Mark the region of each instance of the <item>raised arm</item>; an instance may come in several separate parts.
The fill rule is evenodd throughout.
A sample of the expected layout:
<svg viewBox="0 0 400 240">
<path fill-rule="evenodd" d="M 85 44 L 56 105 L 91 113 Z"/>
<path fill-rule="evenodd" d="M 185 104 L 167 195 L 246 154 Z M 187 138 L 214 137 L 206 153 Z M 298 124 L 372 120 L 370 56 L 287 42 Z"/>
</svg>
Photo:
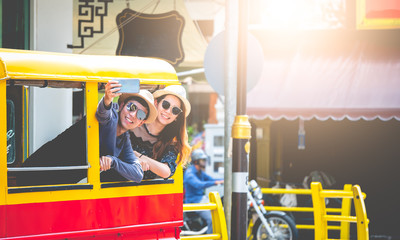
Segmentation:
<svg viewBox="0 0 400 240">
<path fill-rule="evenodd" d="M 121 93 L 116 93 L 114 92 L 119 91 L 120 88 L 117 87 L 122 86 L 115 81 L 109 81 L 105 86 L 105 94 L 103 98 L 100 101 L 98 105 L 96 113 L 96 117 L 100 124 L 104 124 L 110 120 L 112 112 L 109 110 L 112 108 L 112 104 L 113 98 L 121 95 Z"/>
<path fill-rule="evenodd" d="M 108 107 L 110 106 L 114 98 L 119 96 L 123 93 L 118 93 L 119 89 L 120 91 L 121 84 L 118 83 L 118 81 L 111 80 L 105 85 L 105 89 L 104 102 L 105 106 Z"/>
</svg>

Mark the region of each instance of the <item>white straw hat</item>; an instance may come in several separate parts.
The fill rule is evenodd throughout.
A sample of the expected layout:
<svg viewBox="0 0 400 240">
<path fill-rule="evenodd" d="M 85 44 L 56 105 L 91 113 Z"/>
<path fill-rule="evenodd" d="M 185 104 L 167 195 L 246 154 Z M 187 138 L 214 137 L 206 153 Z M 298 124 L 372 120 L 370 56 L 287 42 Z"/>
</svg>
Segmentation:
<svg viewBox="0 0 400 240">
<path fill-rule="evenodd" d="M 186 117 L 188 116 L 191 110 L 191 106 L 189 102 L 186 97 L 186 92 L 185 88 L 180 85 L 171 85 L 164 88 L 165 89 L 158 90 L 153 93 L 154 98 L 156 99 L 161 96 L 166 95 L 173 95 L 179 98 L 182 102 L 184 106 L 185 116 Z"/>
<path fill-rule="evenodd" d="M 124 102 L 127 98 L 135 96 L 143 99 L 148 104 L 149 110 L 147 118 L 145 121 L 145 123 L 149 123 L 154 122 L 154 121 L 157 117 L 158 113 L 156 108 L 154 105 L 154 98 L 152 94 L 147 90 L 140 90 L 139 93 L 124 93 L 119 97 L 118 102 L 119 105 Z"/>
</svg>

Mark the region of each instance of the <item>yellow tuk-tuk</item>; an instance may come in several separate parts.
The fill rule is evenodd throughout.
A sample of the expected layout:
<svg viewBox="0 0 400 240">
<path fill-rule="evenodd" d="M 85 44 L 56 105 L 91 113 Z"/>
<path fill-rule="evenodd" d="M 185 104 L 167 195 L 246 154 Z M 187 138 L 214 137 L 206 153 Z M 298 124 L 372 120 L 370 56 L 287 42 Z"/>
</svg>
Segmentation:
<svg viewBox="0 0 400 240">
<path fill-rule="evenodd" d="M 183 198 L 182 167 L 179 165 L 174 175 L 168 179 L 159 179 L 143 180 L 140 184 L 128 181 L 118 182 L 101 182 L 99 160 L 99 126 L 95 117 L 100 91 L 110 79 L 140 79 L 140 89 L 147 89 L 151 92 L 169 85 L 179 84 L 175 69 L 167 62 L 157 59 L 122 56 L 103 56 L 67 54 L 6 49 L 0 49 L 0 137 L 0 171 L 0 239 L 85 239 L 89 238 L 108 239 L 179 239 L 180 228 L 183 224 Z M 21 167 L 29 155 L 30 139 L 29 133 L 39 133 L 28 130 L 34 126 L 29 114 L 34 114 L 30 109 L 38 103 L 28 101 L 30 92 L 36 88 L 69 89 L 82 92 L 81 108 L 86 118 L 85 122 L 84 145 L 86 149 L 86 165 L 75 166 L 39 167 Z M 37 171 L 41 171 L 50 173 L 71 172 L 70 177 L 77 170 L 83 171 L 87 178 L 87 182 L 81 182 L 64 184 L 18 185 L 18 177 Z M 38 119 L 45 121 L 59 114 L 50 110 Z M 56 98 L 45 99 L 53 104 L 59 104 L 61 100 Z"/>
</svg>

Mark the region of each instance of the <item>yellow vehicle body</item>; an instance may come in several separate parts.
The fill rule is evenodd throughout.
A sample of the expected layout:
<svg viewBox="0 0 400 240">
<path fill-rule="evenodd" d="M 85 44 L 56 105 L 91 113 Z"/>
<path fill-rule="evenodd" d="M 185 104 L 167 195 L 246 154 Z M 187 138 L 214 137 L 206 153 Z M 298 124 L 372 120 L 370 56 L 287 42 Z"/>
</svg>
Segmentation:
<svg viewBox="0 0 400 240">
<path fill-rule="evenodd" d="M 179 239 L 179 227 L 183 222 L 183 201 L 182 167 L 178 166 L 175 175 L 169 179 L 155 179 L 136 184 L 128 182 L 106 183 L 100 182 L 99 150 L 99 126 L 95 117 L 99 91 L 106 82 L 113 79 L 139 79 L 141 89 L 155 90 L 169 85 L 180 84 L 174 68 L 167 62 L 156 59 L 122 56 L 105 56 L 66 54 L 6 49 L 0 49 L 0 119 L 0 164 L 0 239 L 55 239 L 59 238 L 80 239 L 95 237 L 106 239 L 124 237 L 124 239 Z M 7 112 L 6 101 L 7 91 L 16 86 L 33 86 L 57 88 L 80 88 L 84 90 L 86 115 L 87 183 L 81 183 L 61 185 L 23 186 L 10 186 L 10 173 L 16 165 L 7 164 Z M 24 159 L 16 159 L 16 163 L 22 163 Z M 28 116 L 18 116 L 24 118 Z"/>
</svg>

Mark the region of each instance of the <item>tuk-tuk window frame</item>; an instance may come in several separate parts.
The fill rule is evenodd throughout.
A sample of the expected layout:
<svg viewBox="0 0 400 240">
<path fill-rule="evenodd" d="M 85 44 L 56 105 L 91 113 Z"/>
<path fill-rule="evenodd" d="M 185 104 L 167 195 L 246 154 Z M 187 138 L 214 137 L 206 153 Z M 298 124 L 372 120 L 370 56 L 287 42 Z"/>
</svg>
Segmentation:
<svg viewBox="0 0 400 240">
<path fill-rule="evenodd" d="M 74 189 L 93 189 L 92 185 L 86 183 L 82 184 L 78 182 L 74 183 L 62 184 L 51 184 L 53 183 L 37 185 L 11 186 L 7 184 L 8 193 L 34 192 L 47 191 L 52 191 Z M 65 82 L 65 86 L 63 87 L 63 81 L 57 81 L 25 80 L 22 79 L 17 81 L 9 80 L 7 82 L 7 86 L 11 86 L 16 85 L 23 86 L 27 87 L 32 82 L 32 86 L 38 87 L 38 83 L 42 82 L 44 85 L 40 87 L 45 87 L 49 85 L 49 82 L 58 88 L 67 88 L 76 87 L 80 86 L 84 91 L 85 87 L 85 82 Z M 8 172 L 19 172 L 20 168 L 8 166 L 6 175 L 9 176 Z M 86 165 L 80 166 L 76 166 L 83 168 L 90 169 L 90 165 L 86 149 Z M 88 141 L 86 135 L 85 148 L 87 148 Z M 25 161 L 25 156 L 24 159 L 20 159 L 21 163 Z M 87 170 L 85 176 L 88 177 L 88 172 Z M 66 166 L 66 168 L 70 168 L 72 166 Z M 48 167 L 51 168 L 58 168 L 56 167 Z M 22 138 L 26 137 L 24 134 Z M 85 127 L 87 131 L 87 126 L 85 126 Z M 9 102 L 7 98 L 7 103 Z M 61 168 L 64 166 L 60 166 Z"/>
<path fill-rule="evenodd" d="M 76 87 L 80 86 L 85 93 L 84 96 L 84 112 L 86 112 L 86 144 L 87 150 L 86 155 L 88 171 L 87 172 L 87 183 L 76 183 L 61 185 L 55 184 L 53 185 L 49 184 L 48 186 L 40 185 L 8 187 L 8 194 L 19 193 L 40 192 L 85 189 L 103 189 L 119 187 L 145 186 L 147 185 L 174 184 L 174 178 L 164 179 L 151 179 L 140 182 L 142 183 L 137 183 L 129 181 L 123 182 L 100 182 L 100 173 L 96 169 L 100 170 L 99 161 L 91 160 L 89 159 L 99 159 L 99 138 L 98 123 L 95 117 L 95 111 L 96 111 L 99 99 L 99 89 L 103 88 L 105 83 L 89 82 L 82 82 L 79 83 L 75 82 L 66 82 L 66 88 Z M 52 85 L 56 87 L 62 87 L 63 81 L 42 81 L 38 80 L 33 82 L 35 86 L 48 87 Z M 145 89 L 154 90 L 160 88 L 160 85 L 153 86 L 151 85 L 143 85 Z M 24 85 L 32 80 L 19 80 L 19 85 Z"/>
</svg>

